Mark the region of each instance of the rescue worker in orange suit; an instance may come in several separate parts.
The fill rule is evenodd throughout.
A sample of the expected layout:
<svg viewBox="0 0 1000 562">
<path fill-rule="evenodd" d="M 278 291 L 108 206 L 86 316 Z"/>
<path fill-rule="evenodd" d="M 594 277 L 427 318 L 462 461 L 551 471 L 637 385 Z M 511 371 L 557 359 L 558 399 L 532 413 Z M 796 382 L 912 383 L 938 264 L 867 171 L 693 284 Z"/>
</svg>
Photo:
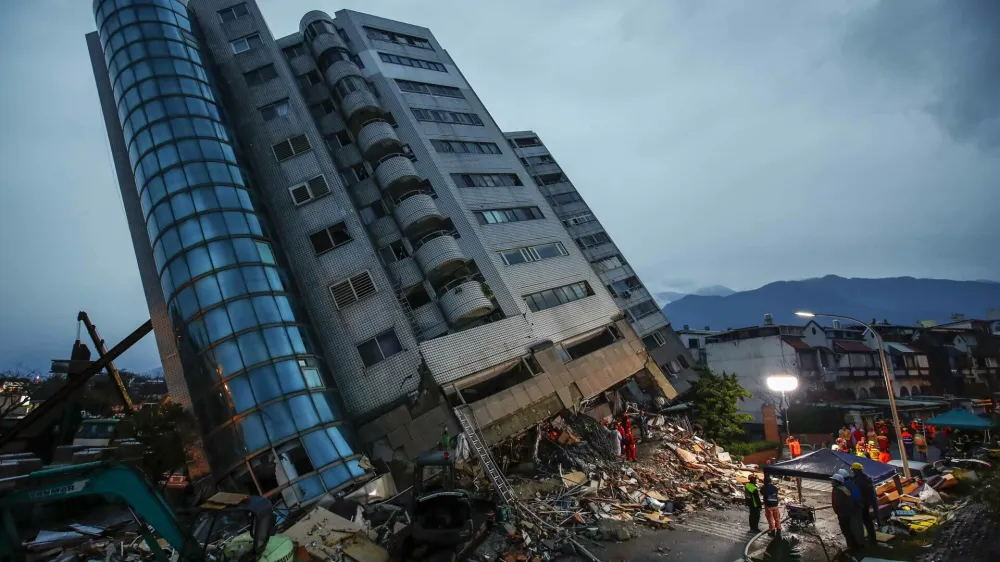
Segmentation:
<svg viewBox="0 0 1000 562">
<path fill-rule="evenodd" d="M 749 481 L 745 484 L 744 490 L 745 494 L 745 503 L 749 510 L 749 516 L 750 530 L 756 533 L 759 532 L 759 526 L 762 508 L 762 503 L 760 491 L 756 484 L 757 480 L 756 474 L 751 474 L 748 478 Z"/>
<path fill-rule="evenodd" d="M 786 444 L 788 445 L 790 453 L 792 459 L 796 458 L 801 455 L 801 445 L 797 439 L 793 436 L 789 436 L 786 440 Z"/>
<path fill-rule="evenodd" d="M 888 452 L 890 447 L 888 435 L 879 434 L 877 439 L 879 451 L 883 451 Z"/>
<path fill-rule="evenodd" d="M 625 452 L 626 460 L 635 462 L 637 459 L 635 438 L 630 423 L 625 430 L 625 438 L 623 441 L 623 445 Z"/>
</svg>

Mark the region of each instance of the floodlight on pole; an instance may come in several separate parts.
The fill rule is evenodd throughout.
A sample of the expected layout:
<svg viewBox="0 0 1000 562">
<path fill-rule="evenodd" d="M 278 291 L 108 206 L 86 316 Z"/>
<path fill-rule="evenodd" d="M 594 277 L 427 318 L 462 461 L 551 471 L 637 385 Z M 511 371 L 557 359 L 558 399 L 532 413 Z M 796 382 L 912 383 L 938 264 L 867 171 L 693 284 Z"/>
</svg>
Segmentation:
<svg viewBox="0 0 1000 562">
<path fill-rule="evenodd" d="M 812 318 L 816 316 L 816 314 L 806 311 L 798 311 L 794 313 L 796 314 L 794 315 L 805 318 Z"/>
<path fill-rule="evenodd" d="M 798 386 L 798 377 L 788 374 L 777 374 L 766 377 L 766 383 L 768 388 L 773 391 L 781 393 L 784 410 L 783 417 L 786 424 L 786 437 L 791 435 L 790 430 L 790 423 L 788 417 L 788 404 L 786 396 L 786 392 L 794 391 Z"/>
</svg>

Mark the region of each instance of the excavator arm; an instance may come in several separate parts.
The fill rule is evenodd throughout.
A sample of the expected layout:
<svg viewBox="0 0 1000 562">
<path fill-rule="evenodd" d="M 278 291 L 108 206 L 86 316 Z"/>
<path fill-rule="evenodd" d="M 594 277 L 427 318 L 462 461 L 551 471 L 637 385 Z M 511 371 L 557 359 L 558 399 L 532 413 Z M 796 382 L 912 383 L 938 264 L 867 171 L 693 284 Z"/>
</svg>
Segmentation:
<svg viewBox="0 0 1000 562">
<path fill-rule="evenodd" d="M 84 496 L 101 496 L 110 502 L 125 505 L 147 525 L 151 527 L 178 552 L 185 553 L 187 557 L 197 557 L 202 549 L 181 527 L 174 513 L 143 476 L 128 467 L 113 463 L 96 462 L 38 471 L 24 476 L 0 480 L 0 514 L 3 520 L 3 531 L 0 535 L 0 560 L 22 560 L 24 555 L 19 550 L 21 543 L 14 521 L 14 513 L 36 504 L 58 502 Z M 154 537 L 146 531 L 144 538 L 151 550 L 160 562 L 167 562 Z"/>
<path fill-rule="evenodd" d="M 106 370 L 110 377 L 113 381 L 127 411 L 131 411 L 134 407 L 126 387 L 122 380 L 119 372 L 111 361 L 106 366 Z M 104 344 L 104 340 L 100 338 L 95 325 L 90 321 L 89 317 L 85 311 L 78 312 L 78 321 L 84 325 L 90 337 L 94 344 L 99 356 L 104 356 L 107 352 Z"/>
</svg>

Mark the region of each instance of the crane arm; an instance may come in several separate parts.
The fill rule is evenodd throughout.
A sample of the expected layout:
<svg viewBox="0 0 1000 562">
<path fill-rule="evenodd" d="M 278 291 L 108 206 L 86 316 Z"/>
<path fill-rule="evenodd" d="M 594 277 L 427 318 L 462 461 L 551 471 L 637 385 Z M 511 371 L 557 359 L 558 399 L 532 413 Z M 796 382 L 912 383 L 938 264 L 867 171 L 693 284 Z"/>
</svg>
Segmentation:
<svg viewBox="0 0 1000 562">
<path fill-rule="evenodd" d="M 112 362 L 109 362 L 105 368 L 109 376 L 113 381 L 125 407 L 126 411 L 131 411 L 134 407 L 133 403 L 129 395 L 127 388 L 122 380 L 119 372 Z M 90 321 L 89 317 L 85 311 L 78 312 L 78 321 L 84 325 L 100 357 L 107 353 L 104 343 L 104 340 L 100 338 L 95 325 Z"/>
</svg>

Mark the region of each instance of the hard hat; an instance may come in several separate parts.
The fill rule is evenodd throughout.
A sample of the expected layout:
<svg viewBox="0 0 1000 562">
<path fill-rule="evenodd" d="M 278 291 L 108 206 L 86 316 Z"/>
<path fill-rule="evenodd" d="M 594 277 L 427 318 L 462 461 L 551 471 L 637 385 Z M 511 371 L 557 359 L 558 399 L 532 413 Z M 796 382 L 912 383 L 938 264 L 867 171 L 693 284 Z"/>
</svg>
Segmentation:
<svg viewBox="0 0 1000 562">
<path fill-rule="evenodd" d="M 863 465 L 859 462 L 854 462 L 850 467 L 854 470 L 863 470 Z"/>
<path fill-rule="evenodd" d="M 839 474 L 835 474 L 830 478 L 833 480 L 840 483 L 844 483 L 844 478 L 841 474 L 837 473 Z"/>
<path fill-rule="evenodd" d="M 837 471 L 837 475 L 839 475 L 843 478 L 847 478 L 851 477 L 851 474 L 845 469 L 842 468 Z"/>
</svg>

